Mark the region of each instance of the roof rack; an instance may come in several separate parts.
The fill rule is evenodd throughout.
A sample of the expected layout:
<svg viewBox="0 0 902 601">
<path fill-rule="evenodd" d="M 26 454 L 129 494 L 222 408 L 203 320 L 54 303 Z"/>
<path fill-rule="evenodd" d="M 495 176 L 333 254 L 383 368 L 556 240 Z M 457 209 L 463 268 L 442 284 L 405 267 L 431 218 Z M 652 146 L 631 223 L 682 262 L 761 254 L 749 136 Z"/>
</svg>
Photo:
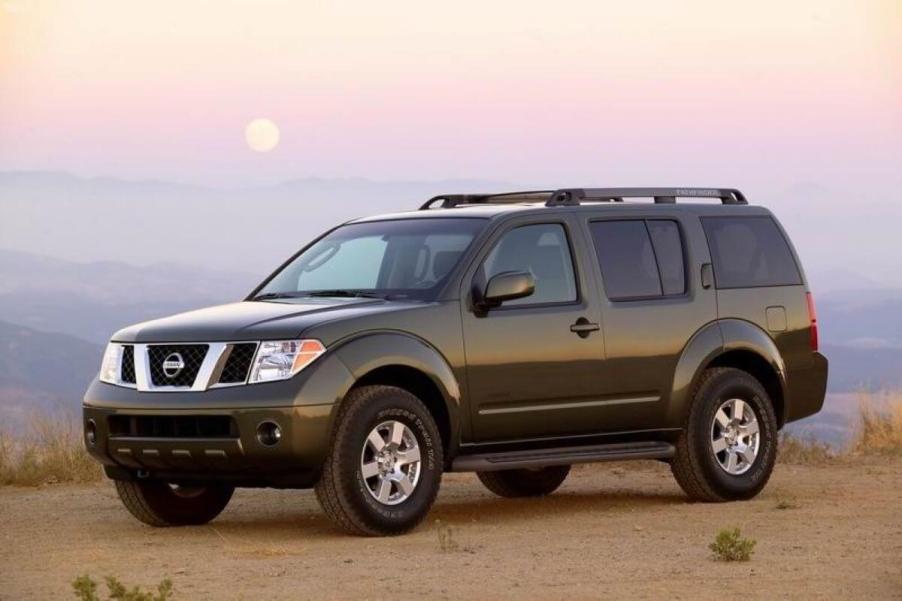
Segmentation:
<svg viewBox="0 0 902 601">
<path fill-rule="evenodd" d="M 546 206 L 569 206 L 580 205 L 583 201 L 596 202 L 623 202 L 623 198 L 653 198 L 655 203 L 662 204 L 672 204 L 676 202 L 676 198 L 719 198 L 724 205 L 744 205 L 748 203 L 744 195 L 738 189 L 684 188 L 601 188 L 599 189 L 561 189 L 554 192 L 546 202 Z"/>
<path fill-rule="evenodd" d="M 547 207 L 564 206 L 577 206 L 585 202 L 623 202 L 625 198 L 653 198 L 656 204 L 674 204 L 677 198 L 719 198 L 724 205 L 748 205 L 746 198 L 738 189 L 719 188 L 566 188 L 555 190 L 542 190 L 520 191 L 490 194 L 446 194 L 435 196 L 421 205 L 420 210 L 427 210 L 435 208 L 451 208 L 462 205 L 485 204 L 508 204 L 544 201 Z"/>
<path fill-rule="evenodd" d="M 452 208 L 460 205 L 477 204 L 508 204 L 528 202 L 539 202 L 549 200 L 555 192 L 554 190 L 534 190 L 530 191 L 519 191 L 489 194 L 443 194 L 432 197 L 421 206 L 420 210 L 432 209 L 436 203 L 441 202 L 440 208 Z"/>
</svg>

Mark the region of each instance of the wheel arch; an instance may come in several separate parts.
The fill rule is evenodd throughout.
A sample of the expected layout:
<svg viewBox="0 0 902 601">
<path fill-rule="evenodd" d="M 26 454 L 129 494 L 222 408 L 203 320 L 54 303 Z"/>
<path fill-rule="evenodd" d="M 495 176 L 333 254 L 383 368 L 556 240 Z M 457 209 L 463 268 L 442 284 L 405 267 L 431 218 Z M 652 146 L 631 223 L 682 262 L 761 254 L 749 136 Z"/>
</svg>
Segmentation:
<svg viewBox="0 0 902 601">
<path fill-rule="evenodd" d="M 712 322 L 697 332 L 685 347 L 676 368 L 669 412 L 669 423 L 680 428 L 689 409 L 692 393 L 705 370 L 715 367 L 732 367 L 745 371 L 760 381 L 771 398 L 780 428 L 785 422 L 785 411 L 786 371 L 783 359 L 776 345 L 769 335 L 757 325 L 738 319 L 726 319 Z"/>
<path fill-rule="evenodd" d="M 442 438 L 443 449 L 446 463 L 450 462 L 459 446 L 461 393 L 457 379 L 448 362 L 439 351 L 422 339 L 406 333 L 392 332 L 367 333 L 343 342 L 336 350 L 336 354 L 352 376 L 340 395 L 341 400 L 354 388 L 366 385 L 387 385 L 402 388 L 417 396 L 426 406 L 435 420 Z M 333 411 L 333 420 L 339 406 L 339 401 Z"/>
</svg>

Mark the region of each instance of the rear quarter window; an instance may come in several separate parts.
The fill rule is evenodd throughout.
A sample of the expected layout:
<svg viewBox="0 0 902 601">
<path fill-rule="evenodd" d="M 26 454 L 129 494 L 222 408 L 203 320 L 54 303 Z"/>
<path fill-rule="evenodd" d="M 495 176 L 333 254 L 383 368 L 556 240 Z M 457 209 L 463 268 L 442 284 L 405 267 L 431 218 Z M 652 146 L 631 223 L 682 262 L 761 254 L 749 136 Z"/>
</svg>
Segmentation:
<svg viewBox="0 0 902 601">
<path fill-rule="evenodd" d="M 712 257 L 716 287 L 721 288 L 738 288 L 801 285 L 801 275 L 787 241 L 773 219 L 767 216 L 752 216 L 748 217 L 705 217 L 701 219 Z"/>
</svg>

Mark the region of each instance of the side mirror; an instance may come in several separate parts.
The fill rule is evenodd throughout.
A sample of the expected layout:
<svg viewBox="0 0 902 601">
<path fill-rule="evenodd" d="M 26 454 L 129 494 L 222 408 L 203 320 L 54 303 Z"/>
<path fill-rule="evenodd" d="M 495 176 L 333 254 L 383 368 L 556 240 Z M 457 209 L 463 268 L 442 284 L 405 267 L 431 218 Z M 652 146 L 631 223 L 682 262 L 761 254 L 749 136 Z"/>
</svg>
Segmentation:
<svg viewBox="0 0 902 601">
<path fill-rule="evenodd" d="M 532 274 L 525 272 L 503 272 L 492 277 L 487 284 L 482 301 L 482 308 L 486 310 L 500 306 L 503 302 L 530 296 L 535 292 L 535 280 Z"/>
</svg>

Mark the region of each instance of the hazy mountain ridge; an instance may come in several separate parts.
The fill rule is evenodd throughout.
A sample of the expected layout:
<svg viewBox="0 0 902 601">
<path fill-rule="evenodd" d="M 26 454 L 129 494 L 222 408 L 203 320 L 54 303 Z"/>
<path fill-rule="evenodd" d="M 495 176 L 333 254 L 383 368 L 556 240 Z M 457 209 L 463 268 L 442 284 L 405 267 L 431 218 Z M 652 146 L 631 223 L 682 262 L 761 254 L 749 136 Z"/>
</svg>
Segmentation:
<svg viewBox="0 0 902 601">
<path fill-rule="evenodd" d="M 103 347 L 67 335 L 47 333 L 0 321 L 0 421 L 6 428 L 23 424 L 32 413 L 62 411 L 73 414 L 78 411 L 85 389 L 99 370 Z"/>
<path fill-rule="evenodd" d="M 15 251 L 0 250 L 0 313 L 6 321 L 51 333 L 63 333 L 97 343 L 105 343 L 113 332 L 126 325 L 205 306 L 235 301 L 245 297 L 264 276 L 247 273 L 221 272 L 211 269 L 164 263 L 138 266 L 116 261 L 81 263 Z"/>
<path fill-rule="evenodd" d="M 58 172 L 0 172 L 0 247 L 80 261 L 106 260 L 113 257 L 131 264 L 149 264 L 161 261 L 254 273 L 266 273 L 308 241 L 337 224 L 356 217 L 415 209 L 436 193 L 491 191 L 543 187 L 542 182 L 526 185 L 480 179 L 452 179 L 433 181 L 375 181 L 362 178 L 300 178 L 266 186 L 235 188 L 213 187 L 161 181 L 132 181 L 109 178 L 86 178 Z M 767 205 L 777 214 L 798 249 L 815 292 L 887 286 L 902 288 L 902 278 L 894 258 L 901 252 L 895 226 L 901 208 L 859 188 L 833 189 L 804 185 L 784 189 L 754 188 L 744 190 L 752 203 Z M 544 182 L 544 187 L 559 185 L 602 185 L 606 182 L 564 182 Z M 649 185 L 657 182 L 608 181 L 609 185 Z M 837 252 L 835 240 L 843 240 L 843 252 Z M 850 220 L 849 205 L 854 202 L 854 215 Z"/>
<path fill-rule="evenodd" d="M 350 219 L 380 213 L 415 209 L 431 196 L 451 191 L 504 190 L 516 185 L 478 180 L 376 182 L 360 178 L 334 179 L 311 178 L 291 180 L 271 186 L 225 189 L 155 181 L 138 182 L 101 178 L 90 179 L 54 172 L 0 172 L 0 247 L 80 261 L 97 261 L 113 257 L 129 263 L 146 264 L 161 261 L 203 266 L 207 268 L 267 273 L 320 233 Z"/>
</svg>

